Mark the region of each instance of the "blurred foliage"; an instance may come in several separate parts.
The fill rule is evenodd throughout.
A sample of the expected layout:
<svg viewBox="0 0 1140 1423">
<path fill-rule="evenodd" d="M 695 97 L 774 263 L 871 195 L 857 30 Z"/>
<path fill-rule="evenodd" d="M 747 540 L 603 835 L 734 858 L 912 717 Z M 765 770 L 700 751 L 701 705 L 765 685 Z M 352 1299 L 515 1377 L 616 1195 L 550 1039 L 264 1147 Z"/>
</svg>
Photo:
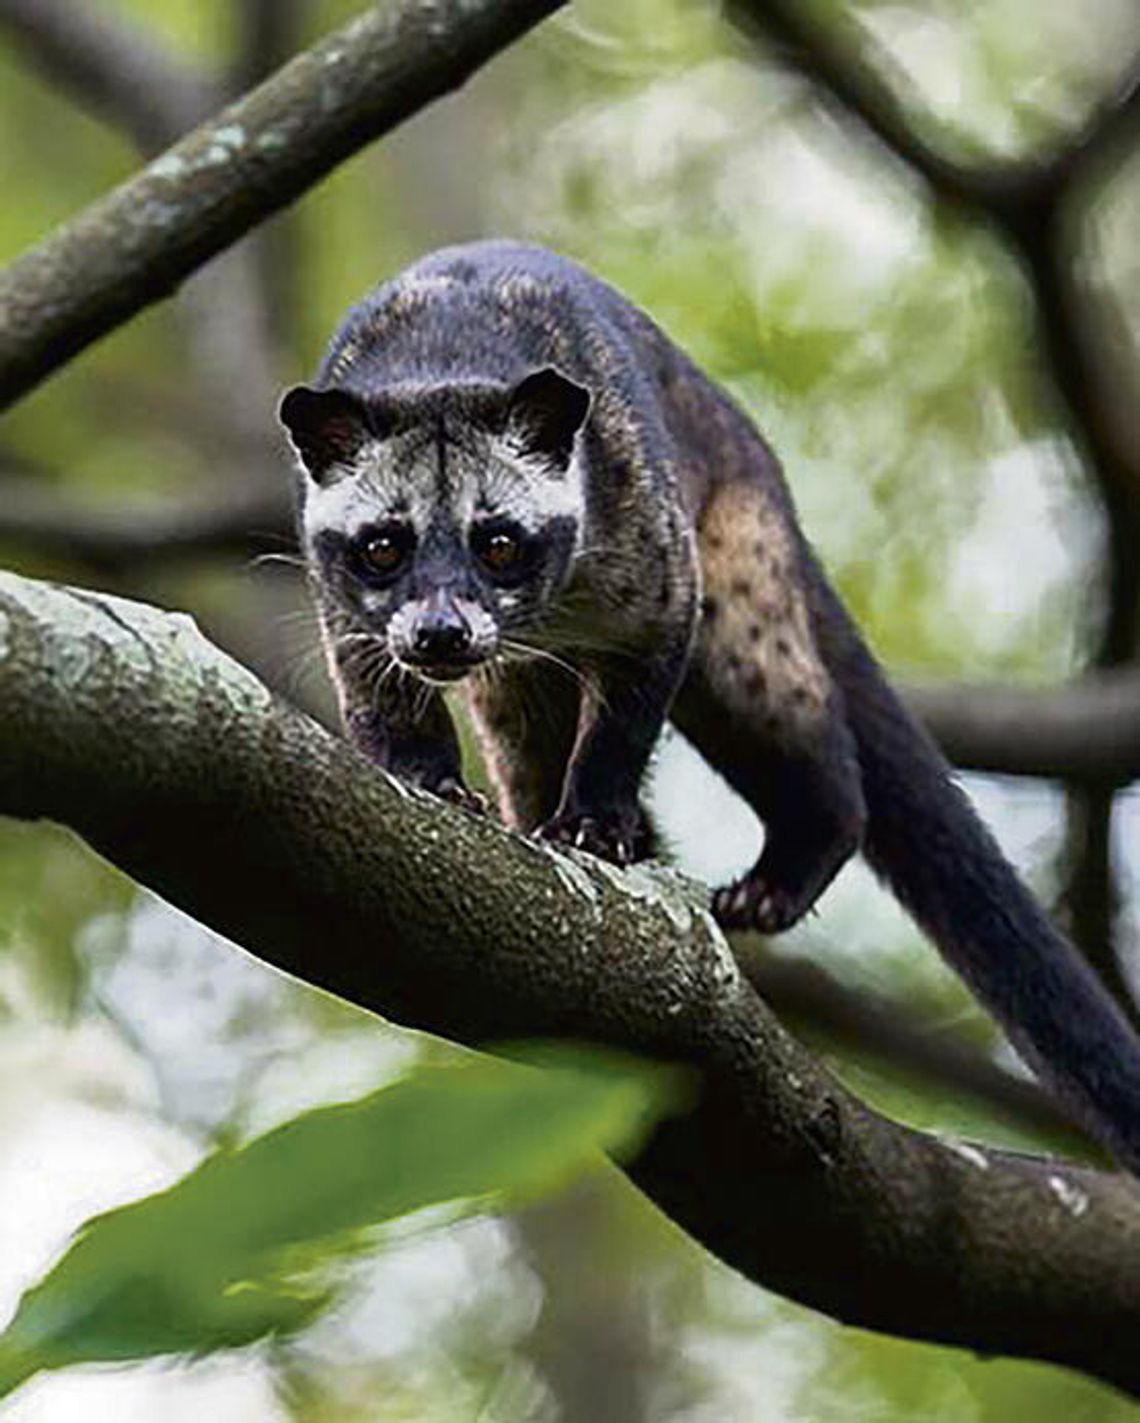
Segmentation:
<svg viewBox="0 0 1140 1423">
<path fill-rule="evenodd" d="M 75 1009 L 86 977 L 76 954 L 76 938 L 82 928 L 97 915 L 113 914 L 125 908 L 134 894 L 129 881 L 90 853 L 71 833 L 62 830 L 0 822 L 0 904 L 4 911 L 0 926 L 0 1021 L 17 1021 L 30 1006 L 34 1013 L 66 1020 Z"/>
<path fill-rule="evenodd" d="M 619 1157 L 628 1153 L 672 1095 L 665 1072 L 579 1050 L 537 1053 L 541 1068 L 472 1057 L 446 1066 L 422 1066 L 366 1098 L 308 1112 L 236 1149 L 216 1151 L 175 1187 L 86 1223 L 60 1263 L 24 1296 L 0 1343 L 0 1396 L 40 1371 L 93 1360 L 137 1359 L 170 1352 L 208 1353 L 298 1331 L 336 1297 L 329 1261 L 338 1253 L 359 1253 L 373 1243 L 377 1226 L 452 1200 L 500 1207 L 563 1186 L 601 1151 Z"/>
<path fill-rule="evenodd" d="M 823 22 L 843 27 L 868 66 L 887 80 L 906 103 L 911 121 L 925 138 L 961 162 L 1035 156 L 1082 124 L 1104 95 L 1106 75 L 1135 44 L 1135 10 L 1130 0 L 1100 0 L 1090 12 L 1034 0 L 1007 0 L 997 5 L 970 0 L 920 0 L 902 7 L 890 0 L 808 0 L 804 7 Z"/>
<path fill-rule="evenodd" d="M 1073 444 L 1043 376 L 1023 277 L 991 235 L 940 216 L 911 178 L 800 81 L 727 27 L 715 0 L 580 0 L 465 88 L 340 169 L 271 226 L 289 237 L 295 267 L 277 363 L 283 384 L 310 370 L 342 310 L 373 283 L 428 247 L 496 232 L 536 239 L 574 255 L 640 302 L 749 407 L 782 455 L 807 529 L 880 653 L 895 667 L 961 675 L 1060 676 L 1082 661 L 1100 606 L 1097 566 L 1102 533 Z M 352 1263 L 334 1307 L 296 1337 L 249 1357 L 277 1393 L 251 1421 L 563 1419 L 673 1420 L 990 1419 L 1055 1417 L 1101 1423 L 1138 1415 L 1106 1390 L 1059 1372 L 862 1335 L 763 1294 L 708 1260 L 608 1171 L 570 1195 L 444 1230 L 386 1230 L 383 1250 Z M 168 1183 L 197 1158 L 449 1053 L 277 976 L 131 887 L 61 831 L 0 826 L 0 1060 L 5 1066 L 0 1204 L 15 1222 L 0 1289 L 13 1305 L 85 1217 Z M 1077 124 L 1110 82 L 1135 26 L 1135 0 L 908 0 L 803 0 L 894 88 L 924 139 L 970 162 L 1034 152 Z M 224 492 L 250 477 L 205 394 L 182 302 L 156 307 L 90 351 L 20 405 L 0 431 L 0 479 L 18 475 L 75 500 L 113 508 Z M 137 160 L 119 133 L 87 116 L 0 45 L 0 253 L 14 253 L 127 174 Z M 991 1027 L 864 875 L 847 873 L 815 923 L 778 951 L 826 956 L 832 971 L 984 1043 Z M 292 687 L 311 661 L 311 620 L 280 573 L 215 564 L 133 579 L 9 549 L 14 565 L 190 607 L 213 635 L 240 653 L 255 647 Z M 231 62 L 240 0 L 99 0 L 204 65 Z M 1090 270 L 1127 325 L 1138 321 L 1134 170 L 1098 196 Z M 1057 838 L 1054 795 L 970 783 L 1017 860 L 1048 893 Z M 994 1136 L 1003 1130 L 955 1101 L 851 1056 L 832 1060 L 864 1092 L 914 1122 Z M 360 0 L 312 0 L 304 16 L 312 38 L 355 12 Z M 194 1226 L 160 1247 L 193 1267 L 208 1236 Z M 131 1241 L 83 1285 L 107 1288 L 130 1263 Z M 692 826 L 674 836 L 683 858 L 718 838 Z M 157 1312 L 172 1328 L 192 1305 L 173 1288 L 169 1307 Z M 209 1227 L 234 1224 L 222 1199 L 202 1207 Z M 44 1392 L 44 1418 L 63 1419 L 58 1396 Z M 459 1114 L 456 1144 L 478 1132 Z"/>
</svg>

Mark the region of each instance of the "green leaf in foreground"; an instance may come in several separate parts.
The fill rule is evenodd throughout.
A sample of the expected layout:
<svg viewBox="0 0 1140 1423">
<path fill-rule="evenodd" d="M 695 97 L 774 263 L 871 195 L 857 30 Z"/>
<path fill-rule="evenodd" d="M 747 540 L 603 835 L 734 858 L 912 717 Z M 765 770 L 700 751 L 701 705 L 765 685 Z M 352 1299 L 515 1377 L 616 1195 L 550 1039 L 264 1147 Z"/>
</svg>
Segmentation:
<svg viewBox="0 0 1140 1423">
<path fill-rule="evenodd" d="M 175 1352 L 204 1353 L 299 1329 L 328 1302 L 333 1288 L 318 1268 L 336 1254 L 369 1245 L 369 1230 L 419 1209 L 454 1200 L 499 1205 L 553 1190 L 588 1165 L 598 1152 L 626 1153 L 675 1094 L 673 1073 L 576 1049 L 543 1069 L 487 1058 L 468 1058 L 455 1065 L 423 1067 L 361 1100 L 310 1111 L 237 1149 L 218 1151 L 170 1189 L 88 1221 L 56 1268 L 25 1294 L 0 1343 L 0 1395 L 42 1370 L 90 1361 L 135 1359 Z"/>
</svg>

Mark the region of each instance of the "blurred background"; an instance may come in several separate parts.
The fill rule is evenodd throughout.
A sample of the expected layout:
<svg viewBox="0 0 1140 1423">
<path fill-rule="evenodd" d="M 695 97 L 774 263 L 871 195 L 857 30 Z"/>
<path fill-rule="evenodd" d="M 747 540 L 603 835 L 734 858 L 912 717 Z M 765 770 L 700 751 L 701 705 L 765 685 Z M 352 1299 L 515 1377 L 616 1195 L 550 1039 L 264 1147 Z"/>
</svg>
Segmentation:
<svg viewBox="0 0 1140 1423">
<path fill-rule="evenodd" d="M 1138 148 L 1129 144 L 1132 103 L 1104 116 L 1140 57 L 1136 0 L 831 0 L 723 5 L 707 0 L 578 0 L 448 99 L 347 164 L 300 202 L 24 400 L 0 427 L 0 560 L 6 567 L 190 610 L 210 635 L 319 717 L 331 712 L 288 527 L 289 462 L 273 418 L 277 390 L 308 375 L 346 306 L 426 249 L 487 234 L 532 238 L 577 258 L 639 302 L 752 412 L 783 458 L 806 530 L 880 656 L 901 681 L 1047 686 L 1094 667 L 1126 674 L 1136 651 L 1140 457 L 1136 440 Z M 612 1170 L 524 1213 L 408 1231 L 353 1269 L 343 1304 L 294 1342 L 194 1363 L 72 1371 L 33 1382 L 0 1408 L 3 1420 L 198 1419 L 210 1407 L 231 1423 L 420 1419 L 615 1423 L 1140 1417 L 1106 1388 L 1045 1368 L 866 1336 L 746 1285 L 673 1230 Z M 239 1140 L 314 1103 L 365 1093 L 423 1051 L 421 1040 L 278 976 L 131 884 L 58 828 L 0 822 L 0 1312 L 6 1315 L 87 1215 L 170 1182 L 219 1142 Z M 13 256 L 125 176 L 177 134 L 360 7 L 343 0 L 0 0 L 0 256 Z M 857 1091 L 907 1121 L 1014 1145 L 1074 1149 L 981 1013 L 862 869 L 848 869 L 809 926 L 749 953 L 773 1003 Z M 1124 998 L 1135 983 L 1139 804 L 1120 770 L 1077 781 L 969 774 L 964 781 L 1011 856 Z M 760 828 L 677 737 L 665 739 L 653 794 L 680 864 L 718 880 L 752 861 Z"/>
</svg>

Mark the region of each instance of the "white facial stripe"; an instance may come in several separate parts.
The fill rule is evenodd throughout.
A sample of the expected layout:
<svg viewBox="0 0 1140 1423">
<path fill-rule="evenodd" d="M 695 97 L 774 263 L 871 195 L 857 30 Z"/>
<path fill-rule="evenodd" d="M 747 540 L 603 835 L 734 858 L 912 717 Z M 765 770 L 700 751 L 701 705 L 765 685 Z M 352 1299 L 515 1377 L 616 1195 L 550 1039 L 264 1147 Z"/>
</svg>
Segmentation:
<svg viewBox="0 0 1140 1423">
<path fill-rule="evenodd" d="M 516 520 L 527 532 L 533 532 L 555 518 L 571 517 L 581 521 L 584 507 L 583 473 L 579 459 L 575 457 L 564 472 L 555 470 L 543 461 L 521 454 L 504 441 L 496 449 L 498 459 L 489 464 L 481 491 L 483 501 L 497 513 Z"/>
<path fill-rule="evenodd" d="M 375 500 L 366 494 L 357 478 L 346 472 L 343 476 L 322 484 L 308 479 L 302 515 L 304 532 L 310 541 L 326 530 L 353 536 L 376 517 Z"/>
<path fill-rule="evenodd" d="M 410 276 L 406 275 L 400 279 L 400 292 L 410 292 L 418 294 L 429 295 L 442 291 L 446 291 L 456 286 L 456 278 L 446 273 Z"/>
<path fill-rule="evenodd" d="M 353 464 L 329 471 L 321 484 L 308 477 L 302 522 L 308 540 L 331 530 L 350 538 L 397 511 L 421 536 L 439 513 L 445 496 L 440 484 L 437 450 L 420 437 L 374 442 L 364 447 Z M 446 510 L 457 529 L 468 530 L 475 519 L 477 506 L 494 516 L 512 519 L 528 532 L 536 532 L 553 519 L 569 517 L 581 525 L 584 510 L 583 471 L 576 456 L 565 471 L 554 470 L 543 461 L 520 453 L 503 440 L 490 447 L 484 459 L 456 450 L 449 462 Z M 470 462 L 466 478 L 461 462 Z"/>
<path fill-rule="evenodd" d="M 307 475 L 302 523 L 306 535 L 310 540 L 323 531 L 334 531 L 351 538 L 370 525 L 389 516 L 399 507 L 399 518 L 406 519 L 420 532 L 426 528 L 439 501 L 434 473 L 424 470 L 422 440 L 417 451 L 410 440 L 371 442 L 362 448 L 353 464 L 334 467 L 320 484 Z M 417 456 L 419 474 L 428 476 L 417 478 Z"/>
</svg>

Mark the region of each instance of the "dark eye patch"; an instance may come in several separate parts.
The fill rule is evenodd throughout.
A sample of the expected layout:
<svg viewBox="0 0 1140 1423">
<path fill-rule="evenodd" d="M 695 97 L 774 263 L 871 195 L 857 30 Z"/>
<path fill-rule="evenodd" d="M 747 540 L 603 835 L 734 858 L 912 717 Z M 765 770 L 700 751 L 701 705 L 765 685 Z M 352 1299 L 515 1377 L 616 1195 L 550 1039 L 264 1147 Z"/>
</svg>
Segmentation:
<svg viewBox="0 0 1140 1423">
<path fill-rule="evenodd" d="M 416 534 L 409 524 L 398 521 L 390 521 L 362 529 L 348 544 L 349 563 L 357 577 L 372 585 L 381 586 L 389 582 L 404 570 L 416 546 Z"/>
<path fill-rule="evenodd" d="M 504 518 L 490 518 L 473 525 L 469 536 L 471 550 L 483 571 L 497 583 L 509 585 L 525 578 L 541 556 L 542 540 L 526 533 L 517 522 Z"/>
</svg>

